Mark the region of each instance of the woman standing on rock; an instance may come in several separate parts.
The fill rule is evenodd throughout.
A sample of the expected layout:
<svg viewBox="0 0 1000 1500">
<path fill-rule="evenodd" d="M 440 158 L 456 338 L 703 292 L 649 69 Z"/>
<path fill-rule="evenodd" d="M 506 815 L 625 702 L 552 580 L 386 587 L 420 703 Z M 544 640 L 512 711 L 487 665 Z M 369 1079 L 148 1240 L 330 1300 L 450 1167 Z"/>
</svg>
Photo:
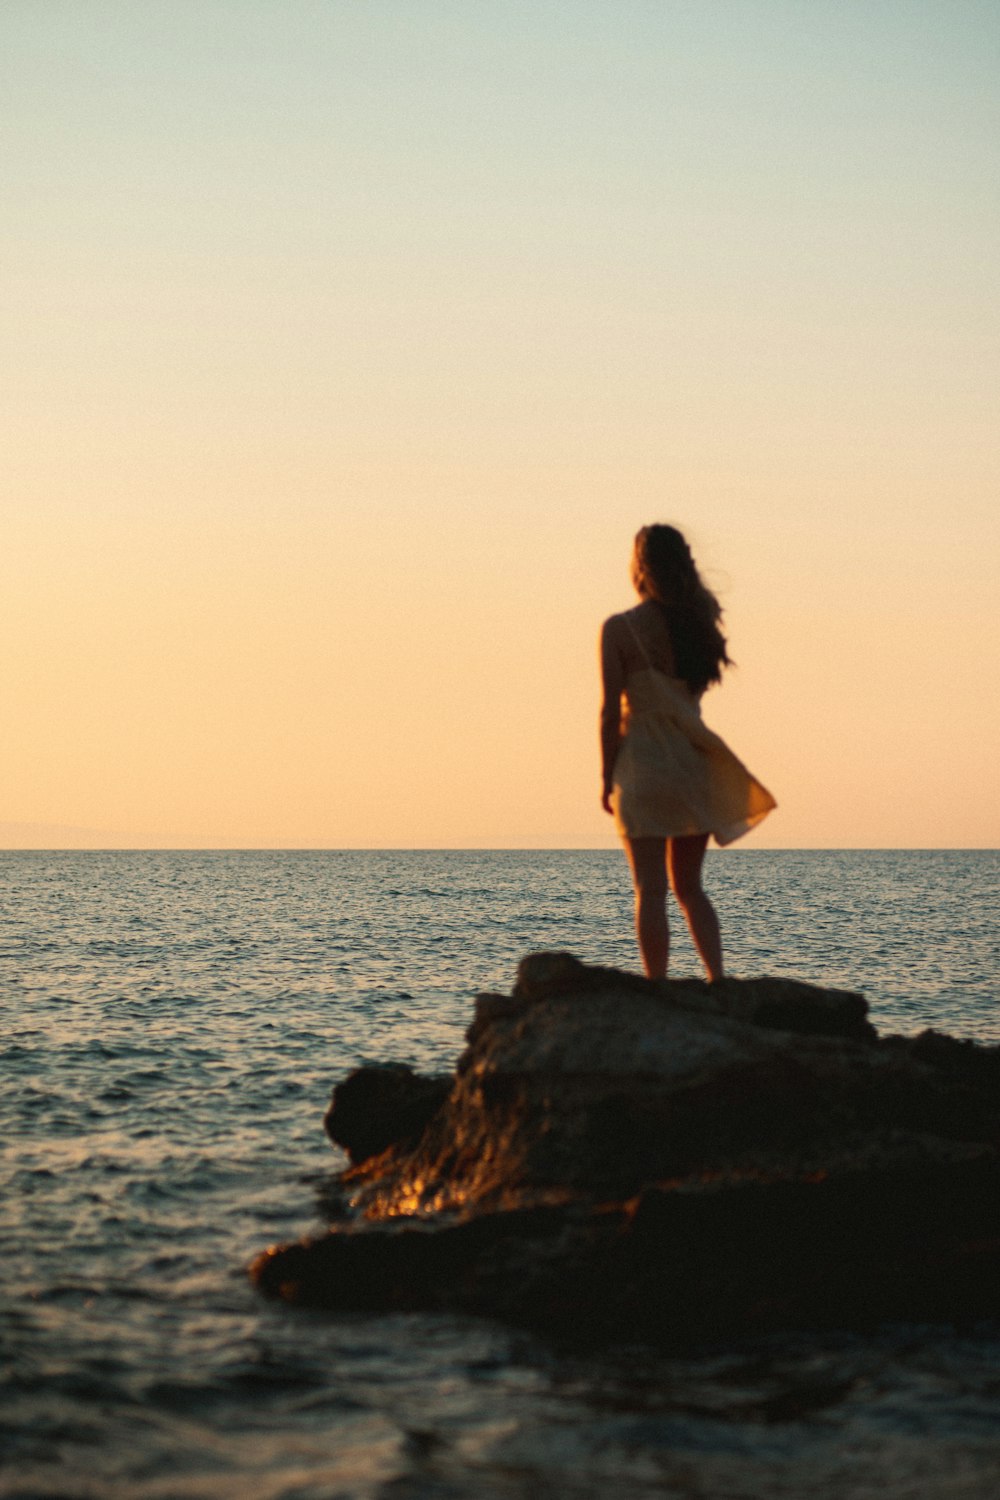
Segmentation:
<svg viewBox="0 0 1000 1500">
<path fill-rule="evenodd" d="M 628 856 L 636 892 L 636 930 L 645 970 L 651 978 L 663 977 L 667 970 L 669 938 L 666 904 L 668 878 L 711 981 L 723 977 L 720 923 L 701 883 L 702 864 L 709 835 L 724 846 L 750 830 L 776 805 L 774 799 L 701 719 L 700 698 L 730 662 L 720 624 L 722 607 L 702 582 L 684 536 L 674 527 L 657 524 L 641 528 L 635 539 L 631 574 L 641 602 L 604 622 L 601 637 L 602 691 L 601 734 L 604 809 L 614 816 Z"/>
</svg>

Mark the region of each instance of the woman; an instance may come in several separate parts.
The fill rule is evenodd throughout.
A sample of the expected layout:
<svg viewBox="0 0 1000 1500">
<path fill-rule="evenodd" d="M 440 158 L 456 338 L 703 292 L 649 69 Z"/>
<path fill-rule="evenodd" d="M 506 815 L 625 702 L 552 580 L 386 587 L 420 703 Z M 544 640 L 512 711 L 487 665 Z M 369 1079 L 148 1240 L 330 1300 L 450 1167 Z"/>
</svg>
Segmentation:
<svg viewBox="0 0 1000 1500">
<path fill-rule="evenodd" d="M 773 798 L 701 719 L 700 698 L 730 662 L 720 627 L 721 605 L 702 582 L 684 537 L 671 525 L 642 527 L 635 539 L 631 576 L 641 603 L 606 620 L 601 634 L 603 808 L 614 816 L 630 862 L 636 893 L 636 928 L 643 964 L 650 978 L 667 974 L 669 934 L 666 910 L 667 877 L 711 981 L 724 975 L 718 916 L 701 886 L 701 868 L 709 835 L 724 846 L 748 831 L 776 805 Z"/>
</svg>

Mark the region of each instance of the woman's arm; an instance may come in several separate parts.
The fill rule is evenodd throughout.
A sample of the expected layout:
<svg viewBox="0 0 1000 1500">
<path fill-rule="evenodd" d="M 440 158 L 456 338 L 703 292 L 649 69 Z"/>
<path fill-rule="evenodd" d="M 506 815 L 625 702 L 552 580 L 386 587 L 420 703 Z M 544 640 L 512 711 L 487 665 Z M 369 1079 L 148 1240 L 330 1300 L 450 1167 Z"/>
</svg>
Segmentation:
<svg viewBox="0 0 1000 1500">
<path fill-rule="evenodd" d="M 612 813 L 610 799 L 614 767 L 621 741 L 621 700 L 625 682 L 625 674 L 613 619 L 608 619 L 602 627 L 600 649 L 602 688 L 602 700 L 600 716 L 600 735 L 602 770 L 602 806 L 606 812 Z"/>
</svg>

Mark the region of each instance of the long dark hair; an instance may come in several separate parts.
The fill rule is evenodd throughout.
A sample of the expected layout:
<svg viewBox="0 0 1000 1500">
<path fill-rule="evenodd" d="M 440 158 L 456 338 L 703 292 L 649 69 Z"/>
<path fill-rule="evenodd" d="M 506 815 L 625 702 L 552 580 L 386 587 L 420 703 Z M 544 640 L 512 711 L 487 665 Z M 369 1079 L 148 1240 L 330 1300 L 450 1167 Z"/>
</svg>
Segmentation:
<svg viewBox="0 0 1000 1500">
<path fill-rule="evenodd" d="M 680 531 L 670 525 L 654 524 L 641 528 L 634 539 L 633 578 L 640 596 L 656 603 L 664 615 L 673 648 L 677 675 L 698 695 L 710 685 L 720 681 L 724 667 L 731 664 L 720 625 L 722 610 L 717 598 L 702 582 L 687 542 Z"/>
</svg>

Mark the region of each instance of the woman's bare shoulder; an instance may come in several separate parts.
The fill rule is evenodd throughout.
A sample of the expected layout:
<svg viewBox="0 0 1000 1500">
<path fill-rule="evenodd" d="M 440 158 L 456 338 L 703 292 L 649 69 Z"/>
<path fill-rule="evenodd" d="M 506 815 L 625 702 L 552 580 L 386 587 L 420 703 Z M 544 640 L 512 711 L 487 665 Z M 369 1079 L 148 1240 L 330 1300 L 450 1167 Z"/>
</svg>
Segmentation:
<svg viewBox="0 0 1000 1500">
<path fill-rule="evenodd" d="M 634 633 L 629 627 L 625 612 L 620 612 L 610 616 L 604 620 L 600 632 L 599 643 L 600 655 L 607 671 L 611 662 L 616 662 L 619 670 L 624 670 L 626 662 L 635 645 Z"/>
<path fill-rule="evenodd" d="M 603 636 L 615 639 L 629 636 L 634 628 L 634 610 L 625 610 L 608 616 L 603 623 L 601 631 Z"/>
</svg>

